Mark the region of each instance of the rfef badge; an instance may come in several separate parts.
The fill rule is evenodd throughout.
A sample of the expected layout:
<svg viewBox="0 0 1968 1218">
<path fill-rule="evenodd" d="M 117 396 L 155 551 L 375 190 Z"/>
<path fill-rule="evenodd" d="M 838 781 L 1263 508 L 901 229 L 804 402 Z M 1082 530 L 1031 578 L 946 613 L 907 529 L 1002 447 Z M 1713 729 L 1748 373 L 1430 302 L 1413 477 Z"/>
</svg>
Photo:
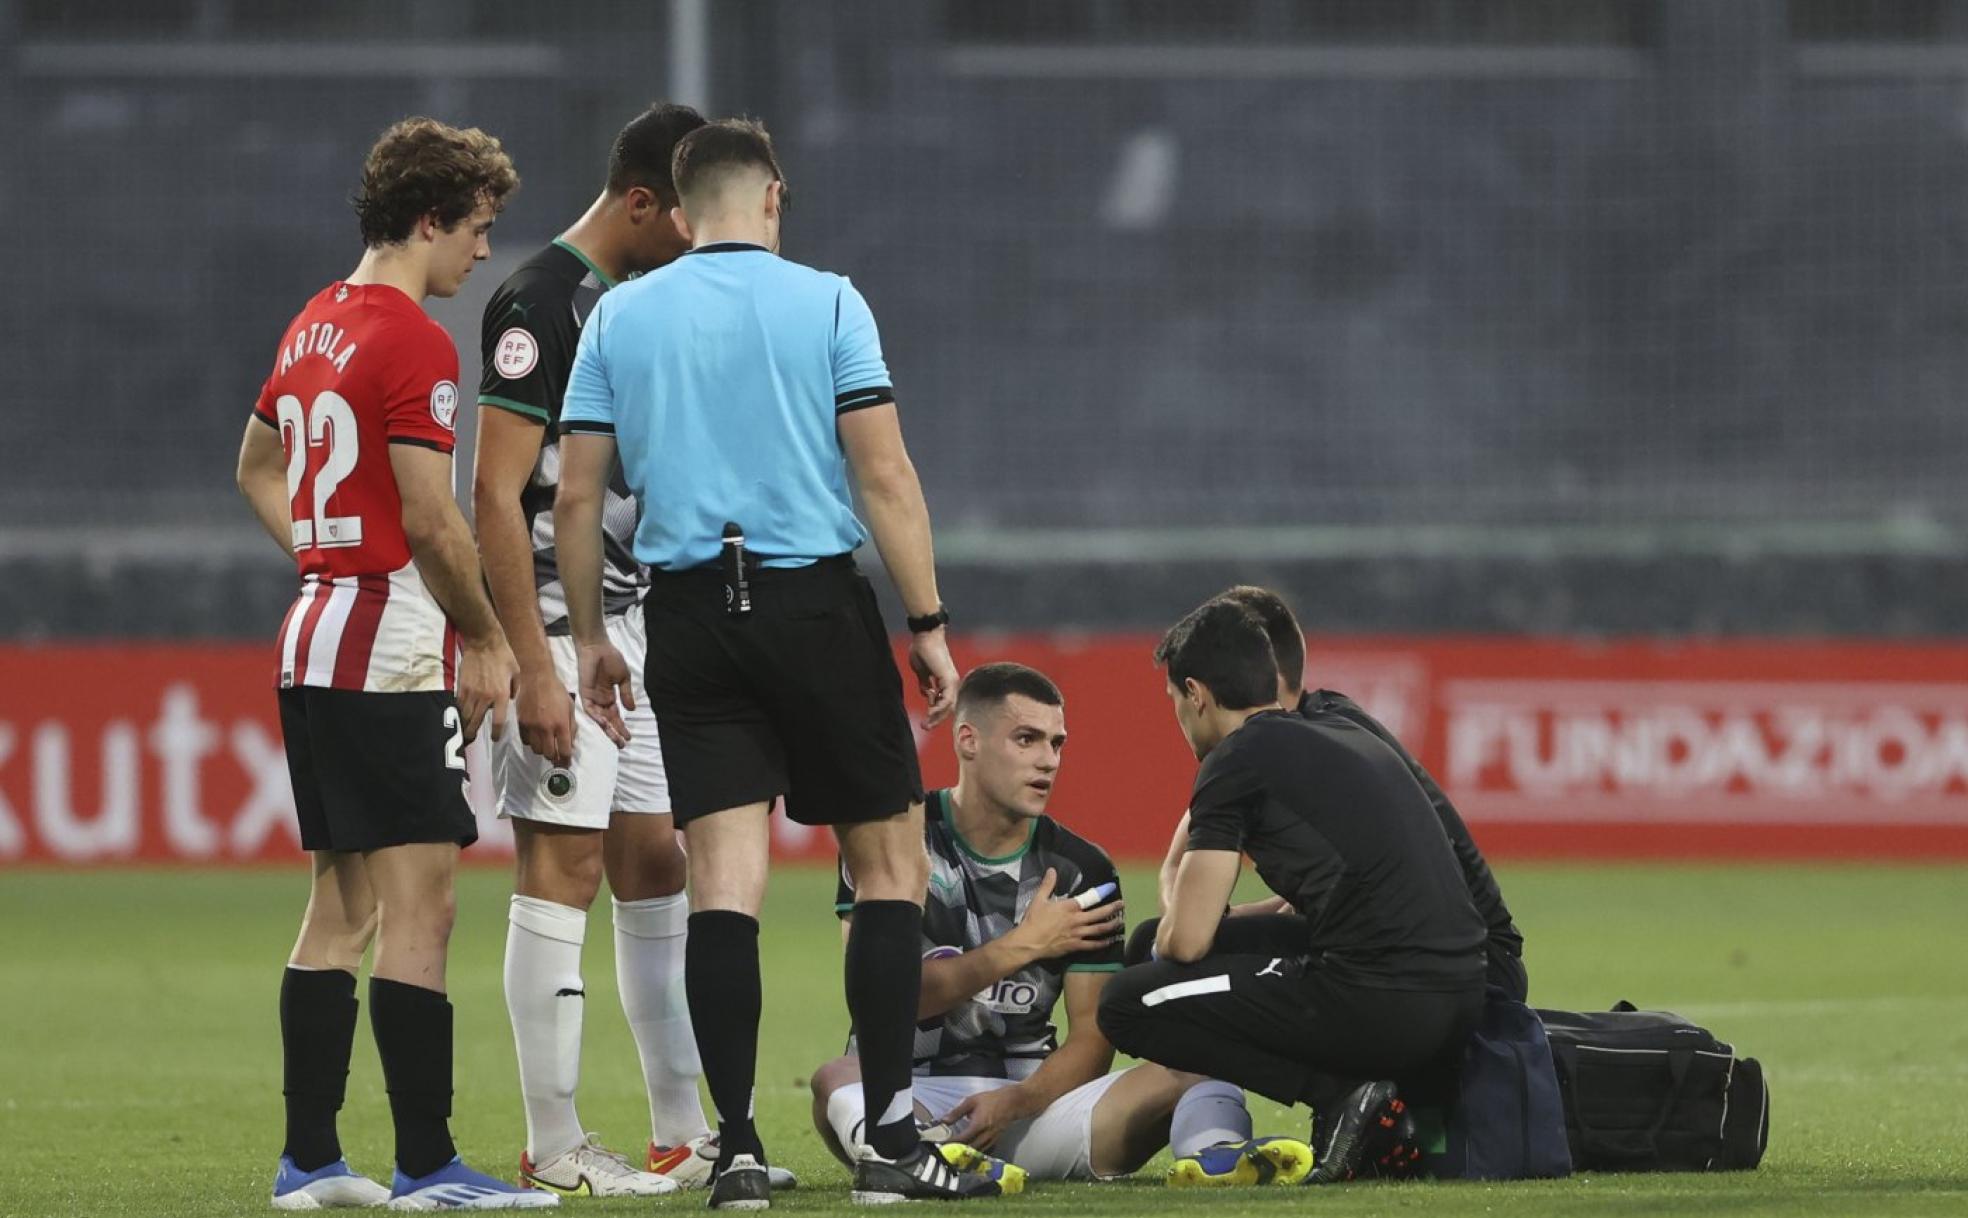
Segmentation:
<svg viewBox="0 0 1968 1218">
<path fill-rule="evenodd" d="M 529 374 L 537 365 L 539 358 L 539 347 L 533 335 L 524 328 L 514 327 L 505 331 L 498 340 L 493 355 L 494 367 L 501 376 L 508 379 L 520 379 Z"/>
<path fill-rule="evenodd" d="M 455 423 L 458 406 L 458 392 L 456 384 L 449 380 L 443 380 L 433 386 L 430 397 L 430 409 L 433 419 L 446 430 L 455 431 Z"/>
</svg>

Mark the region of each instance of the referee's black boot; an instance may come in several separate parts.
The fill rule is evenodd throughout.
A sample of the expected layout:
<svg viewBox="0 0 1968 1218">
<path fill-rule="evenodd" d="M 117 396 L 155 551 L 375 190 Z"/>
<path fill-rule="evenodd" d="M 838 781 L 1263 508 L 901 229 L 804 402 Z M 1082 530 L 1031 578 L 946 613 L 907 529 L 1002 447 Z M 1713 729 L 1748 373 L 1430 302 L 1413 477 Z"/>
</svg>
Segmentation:
<svg viewBox="0 0 1968 1218">
<path fill-rule="evenodd" d="M 771 1196 L 770 1180 L 765 1166 L 750 1154 L 737 1154 L 721 1166 L 711 1187 L 708 1203 L 709 1208 L 716 1210 L 763 1210 L 769 1208 Z"/>
<path fill-rule="evenodd" d="M 1022 1191 L 1025 1174 L 1022 1169 L 978 1152 L 959 1143 L 946 1143 L 939 1147 L 920 1141 L 910 1153 L 893 1161 L 881 1157 L 865 1146 L 855 1164 L 851 1200 L 857 1205 L 877 1205 L 916 1200 L 963 1200 L 997 1197 Z"/>
<path fill-rule="evenodd" d="M 1365 1083 L 1345 1095 L 1330 1114 L 1322 1112 L 1314 1132 L 1315 1165 L 1305 1182 L 1309 1185 L 1336 1183 L 1379 1174 L 1384 1170 L 1410 1165 L 1414 1139 L 1414 1123 L 1391 1080 Z"/>
</svg>

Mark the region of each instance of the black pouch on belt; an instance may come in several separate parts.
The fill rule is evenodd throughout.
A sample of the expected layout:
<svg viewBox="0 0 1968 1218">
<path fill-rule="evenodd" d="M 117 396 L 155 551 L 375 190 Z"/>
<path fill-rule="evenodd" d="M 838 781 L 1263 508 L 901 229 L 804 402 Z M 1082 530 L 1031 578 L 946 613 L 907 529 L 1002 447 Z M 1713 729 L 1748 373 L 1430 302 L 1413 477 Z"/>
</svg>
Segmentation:
<svg viewBox="0 0 1968 1218">
<path fill-rule="evenodd" d="M 727 614 L 736 617 L 748 616 L 752 610 L 751 590 L 746 567 L 745 537 L 740 526 L 734 522 L 728 522 L 723 526 L 721 558 Z"/>
</svg>

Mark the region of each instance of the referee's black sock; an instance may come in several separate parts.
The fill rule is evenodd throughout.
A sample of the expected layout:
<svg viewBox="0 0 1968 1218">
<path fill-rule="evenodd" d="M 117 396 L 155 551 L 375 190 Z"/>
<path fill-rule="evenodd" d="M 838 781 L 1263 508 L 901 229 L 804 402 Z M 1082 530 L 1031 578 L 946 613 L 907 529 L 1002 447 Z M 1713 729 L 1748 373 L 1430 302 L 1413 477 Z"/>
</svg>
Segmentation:
<svg viewBox="0 0 1968 1218">
<path fill-rule="evenodd" d="M 689 914 L 685 955 L 685 977 L 688 1005 L 703 1072 L 718 1119 L 721 1163 L 738 1154 L 752 1154 L 764 1162 L 764 1153 L 753 1122 L 753 1098 L 762 1000 L 758 948 L 759 922 L 740 912 L 714 909 Z"/>
<path fill-rule="evenodd" d="M 314 971 L 288 967 L 283 973 L 279 999 L 286 1123 L 283 1151 L 301 1171 L 314 1171 L 342 1158 L 335 1120 L 343 1101 L 359 1005 L 354 996 L 355 976 L 340 969 Z"/>
<path fill-rule="evenodd" d="M 897 1120 L 881 1121 L 895 1098 L 910 1086 L 914 1037 L 921 982 L 921 906 L 905 900 L 872 900 L 855 903 L 845 962 L 846 999 L 854 1026 L 862 1076 L 868 1145 L 890 1160 L 907 1154 L 919 1140 L 912 1113 L 906 1110 Z"/>
<path fill-rule="evenodd" d="M 385 1080 L 396 1136 L 396 1164 L 409 1178 L 422 1177 L 449 1163 L 457 1153 L 448 1129 L 453 1083 L 453 1009 L 444 994 L 422 987 L 372 976 L 370 983 L 371 1021 Z"/>
</svg>

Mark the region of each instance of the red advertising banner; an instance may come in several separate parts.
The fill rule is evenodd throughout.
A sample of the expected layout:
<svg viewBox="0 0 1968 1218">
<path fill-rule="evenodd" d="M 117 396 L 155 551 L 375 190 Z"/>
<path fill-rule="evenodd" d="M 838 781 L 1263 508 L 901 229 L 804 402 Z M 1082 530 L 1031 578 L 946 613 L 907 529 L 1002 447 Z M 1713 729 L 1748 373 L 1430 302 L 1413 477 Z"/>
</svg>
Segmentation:
<svg viewBox="0 0 1968 1218">
<path fill-rule="evenodd" d="M 1311 640 L 1308 681 L 1351 693 L 1410 745 L 1458 803 L 1481 845 L 1494 857 L 1968 858 L 1968 644 L 1574 642 L 1379 638 Z M 266 646 L 103 645 L 0 648 L 0 865 L 276 861 L 299 857 Z M 1158 858 L 1183 807 L 1196 765 L 1177 732 L 1147 636 L 960 638 L 959 665 L 1013 658 L 1046 670 L 1066 692 L 1069 740 L 1053 811 L 1121 858 Z M 497 860 L 510 851 L 510 832 L 485 813 L 490 780 L 475 746 L 471 782 L 484 836 L 470 857 Z M 787 857 L 832 858 L 831 835 L 775 818 L 775 844 Z M 927 781 L 941 786 L 955 777 L 947 730 L 919 734 Z"/>
</svg>

